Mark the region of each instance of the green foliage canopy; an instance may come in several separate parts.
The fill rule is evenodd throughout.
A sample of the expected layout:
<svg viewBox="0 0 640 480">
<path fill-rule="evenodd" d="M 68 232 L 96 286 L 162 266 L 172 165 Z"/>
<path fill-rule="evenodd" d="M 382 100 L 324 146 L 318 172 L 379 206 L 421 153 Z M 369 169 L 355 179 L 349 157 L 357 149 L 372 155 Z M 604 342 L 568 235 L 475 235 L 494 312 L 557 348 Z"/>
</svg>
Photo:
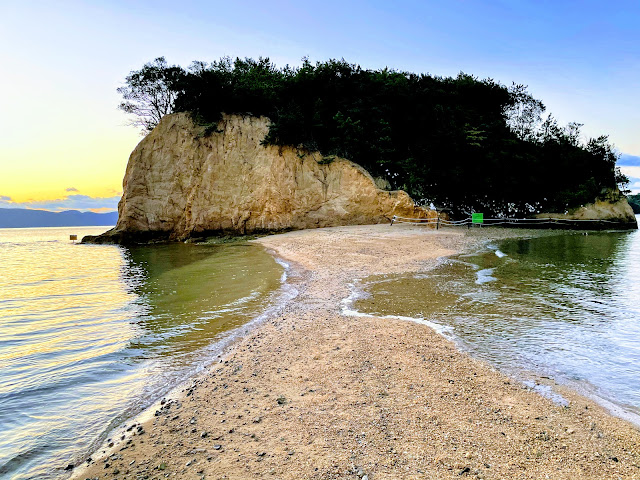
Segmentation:
<svg viewBox="0 0 640 480">
<path fill-rule="evenodd" d="M 627 199 L 635 214 L 640 214 L 640 194 L 636 194 L 634 195 L 629 195 L 628 194 Z"/>
<path fill-rule="evenodd" d="M 460 214 L 481 211 L 488 215 L 521 216 L 541 211 L 561 211 L 593 201 L 607 189 L 613 189 L 627 180 L 615 167 L 617 156 L 605 135 L 582 143 L 579 124 L 574 123 L 562 128 L 550 114 L 543 121 L 544 105 L 529 94 L 523 85 L 505 86 L 491 79 L 482 80 L 462 72 L 454 78 L 411 73 L 389 69 L 369 70 L 342 60 L 331 60 L 314 64 L 305 59 L 299 68 L 277 68 L 268 58 L 232 60 L 226 57 L 211 63 L 193 62 L 187 71 L 158 62 L 161 58 L 127 77 L 128 92 L 138 92 L 138 75 L 146 69 L 157 67 L 163 74 L 148 77 L 170 93 L 169 110 L 190 112 L 195 120 L 213 131 L 223 112 L 270 117 L 271 123 L 264 144 L 296 146 L 304 150 L 345 157 L 363 166 L 374 176 L 384 177 L 395 188 L 405 189 L 418 203 L 447 207 Z M 154 117 L 143 126 L 150 129 L 168 109 L 154 109 Z M 136 115 L 134 108 L 120 106 Z"/>
</svg>

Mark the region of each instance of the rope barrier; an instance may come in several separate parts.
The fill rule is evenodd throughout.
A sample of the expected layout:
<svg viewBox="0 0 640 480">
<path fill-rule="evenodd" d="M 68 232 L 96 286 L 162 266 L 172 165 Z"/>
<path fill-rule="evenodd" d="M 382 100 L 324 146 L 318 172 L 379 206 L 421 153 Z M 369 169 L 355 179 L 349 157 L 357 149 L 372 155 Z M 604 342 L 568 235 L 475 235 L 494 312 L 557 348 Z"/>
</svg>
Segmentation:
<svg viewBox="0 0 640 480">
<path fill-rule="evenodd" d="M 437 222 L 438 220 L 437 218 L 412 218 L 396 216 L 394 214 L 393 218 L 394 222 L 403 223 L 422 223 Z M 466 222 L 470 221 L 469 219 L 453 221 L 445 219 L 440 218 L 439 220 L 441 223 L 458 224 L 463 224 Z"/>
<path fill-rule="evenodd" d="M 591 219 L 572 219 L 546 217 L 542 218 L 487 218 L 483 219 L 483 223 L 477 225 L 493 226 L 498 225 L 519 225 L 526 224 L 530 225 L 555 224 L 573 224 L 580 223 L 584 224 L 589 222 L 597 224 L 602 224 L 606 223 L 613 224 L 619 224 L 624 223 L 619 221 L 602 219 L 603 220 Z M 393 215 L 391 222 L 391 226 L 395 223 L 401 223 L 417 225 L 425 225 L 427 226 L 434 225 L 438 228 L 441 226 L 464 226 L 475 225 L 470 218 L 459 220 L 449 220 L 438 217 L 436 218 L 414 218 L 404 217 Z"/>
</svg>

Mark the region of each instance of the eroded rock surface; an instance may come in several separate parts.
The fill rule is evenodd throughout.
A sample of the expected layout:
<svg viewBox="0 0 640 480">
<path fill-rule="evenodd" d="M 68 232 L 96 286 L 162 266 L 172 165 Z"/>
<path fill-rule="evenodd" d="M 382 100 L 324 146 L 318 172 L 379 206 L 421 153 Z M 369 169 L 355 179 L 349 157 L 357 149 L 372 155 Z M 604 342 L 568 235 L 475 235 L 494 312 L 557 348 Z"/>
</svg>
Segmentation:
<svg viewBox="0 0 640 480">
<path fill-rule="evenodd" d="M 225 114 L 214 134 L 204 135 L 203 129 L 194 125 L 187 114 L 173 114 L 164 117 L 157 127 L 143 139 L 131 154 L 124 178 L 122 198 L 119 205 L 119 219 L 116 227 L 93 241 L 120 242 L 147 240 L 155 238 L 178 240 L 214 233 L 245 234 L 307 228 L 388 222 L 392 215 L 423 218 L 437 213 L 416 206 L 404 191 L 386 191 L 378 188 L 369 173 L 355 163 L 339 158 L 327 158 L 292 147 L 277 147 L 260 145 L 268 130 L 269 119 Z"/>
<path fill-rule="evenodd" d="M 574 226 L 580 226 L 580 222 L 584 222 L 584 228 L 627 228 L 632 229 L 637 228 L 637 221 L 634 213 L 626 198 L 617 189 L 603 192 L 602 198 L 598 199 L 594 202 L 571 210 L 565 213 L 542 213 L 537 215 L 538 218 L 549 218 L 558 220 L 575 221 Z"/>
</svg>

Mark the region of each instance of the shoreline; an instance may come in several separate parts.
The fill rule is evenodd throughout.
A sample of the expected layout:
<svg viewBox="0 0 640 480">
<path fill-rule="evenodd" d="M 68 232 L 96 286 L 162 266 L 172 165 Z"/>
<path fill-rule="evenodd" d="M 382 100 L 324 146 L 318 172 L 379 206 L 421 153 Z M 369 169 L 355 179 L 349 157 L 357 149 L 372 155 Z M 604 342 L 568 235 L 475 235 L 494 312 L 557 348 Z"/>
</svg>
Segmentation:
<svg viewBox="0 0 640 480">
<path fill-rule="evenodd" d="M 600 393 L 595 385 L 585 379 L 579 380 L 573 380 L 566 376 L 560 376 L 559 372 L 552 373 L 536 368 L 532 365 L 512 367 L 500 366 L 490 360 L 484 358 L 463 342 L 461 338 L 454 333 L 454 328 L 448 325 L 428 320 L 421 316 L 415 317 L 391 313 L 387 314 L 369 313 L 355 309 L 355 303 L 362 298 L 368 298 L 370 294 L 368 290 L 373 284 L 387 281 L 385 274 L 385 280 L 369 277 L 361 279 L 357 279 L 349 284 L 351 294 L 341 302 L 341 314 L 345 316 L 360 317 L 375 317 L 381 319 L 408 321 L 427 326 L 447 340 L 453 343 L 460 352 L 473 358 L 485 363 L 519 383 L 525 385 L 540 395 L 553 401 L 561 406 L 569 403 L 564 397 L 565 392 L 571 392 L 588 399 L 602 407 L 611 415 L 630 423 L 640 430 L 640 408 L 631 404 L 626 404 L 618 401 L 614 398 L 605 396 Z M 488 237 L 470 249 L 437 259 L 446 263 L 452 258 L 482 253 L 487 247 L 493 252 L 497 247 L 490 244 L 496 240 L 498 244 L 507 238 L 523 238 L 532 236 L 527 231 L 525 236 L 514 235 L 499 239 Z M 428 273 L 440 265 L 436 265 L 431 269 L 415 273 L 421 274 Z M 496 254 L 505 255 L 498 249 Z M 540 232 L 531 232 L 539 237 Z"/>
<path fill-rule="evenodd" d="M 341 313 L 341 302 L 350 295 L 349 282 L 371 275 L 415 272 L 433 267 L 440 257 L 452 255 L 497 236 L 523 236 L 523 232 L 468 232 L 422 230 L 411 227 L 376 225 L 296 231 L 255 240 L 301 273 L 299 295 L 274 318 L 268 318 L 230 345 L 224 359 L 190 381 L 191 385 L 143 413 L 147 418 L 127 422 L 132 428 L 107 451 L 99 450 L 91 463 L 74 471 L 72 478 L 363 478 L 445 478 L 463 475 L 475 478 L 581 478 L 640 477 L 640 432 L 632 425 L 607 413 L 602 407 L 576 393 L 566 392 L 570 407 L 560 407 L 458 349 L 452 342 L 420 323 L 363 315 L 352 318 Z"/>
</svg>

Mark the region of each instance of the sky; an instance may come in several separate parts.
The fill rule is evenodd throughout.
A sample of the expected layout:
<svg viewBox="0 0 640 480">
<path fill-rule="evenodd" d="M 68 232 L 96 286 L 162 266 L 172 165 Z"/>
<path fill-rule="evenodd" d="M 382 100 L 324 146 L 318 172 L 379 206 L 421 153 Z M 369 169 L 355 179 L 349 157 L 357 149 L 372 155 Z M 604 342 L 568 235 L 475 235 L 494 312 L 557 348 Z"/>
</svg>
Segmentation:
<svg viewBox="0 0 640 480">
<path fill-rule="evenodd" d="M 116 91 L 128 73 L 159 56 L 186 67 L 193 60 L 211 61 L 223 57 L 268 57 L 278 65 L 300 65 L 304 56 L 313 62 L 339 57 L 367 68 L 390 68 L 447 76 L 465 72 L 481 78 L 492 78 L 506 84 L 523 83 L 563 125 L 572 121 L 582 123 L 584 139 L 606 134 L 622 155 L 620 166 L 632 179 L 632 191 L 640 191 L 640 1 L 611 2 L 546 0 L 442 1 L 252 1 L 60 1 L 0 0 L 0 207 L 15 207 L 107 211 L 115 209 L 122 190 L 122 180 L 129 154 L 141 139 L 140 130 L 127 124 L 129 118 L 117 108 L 120 98 Z"/>
</svg>

